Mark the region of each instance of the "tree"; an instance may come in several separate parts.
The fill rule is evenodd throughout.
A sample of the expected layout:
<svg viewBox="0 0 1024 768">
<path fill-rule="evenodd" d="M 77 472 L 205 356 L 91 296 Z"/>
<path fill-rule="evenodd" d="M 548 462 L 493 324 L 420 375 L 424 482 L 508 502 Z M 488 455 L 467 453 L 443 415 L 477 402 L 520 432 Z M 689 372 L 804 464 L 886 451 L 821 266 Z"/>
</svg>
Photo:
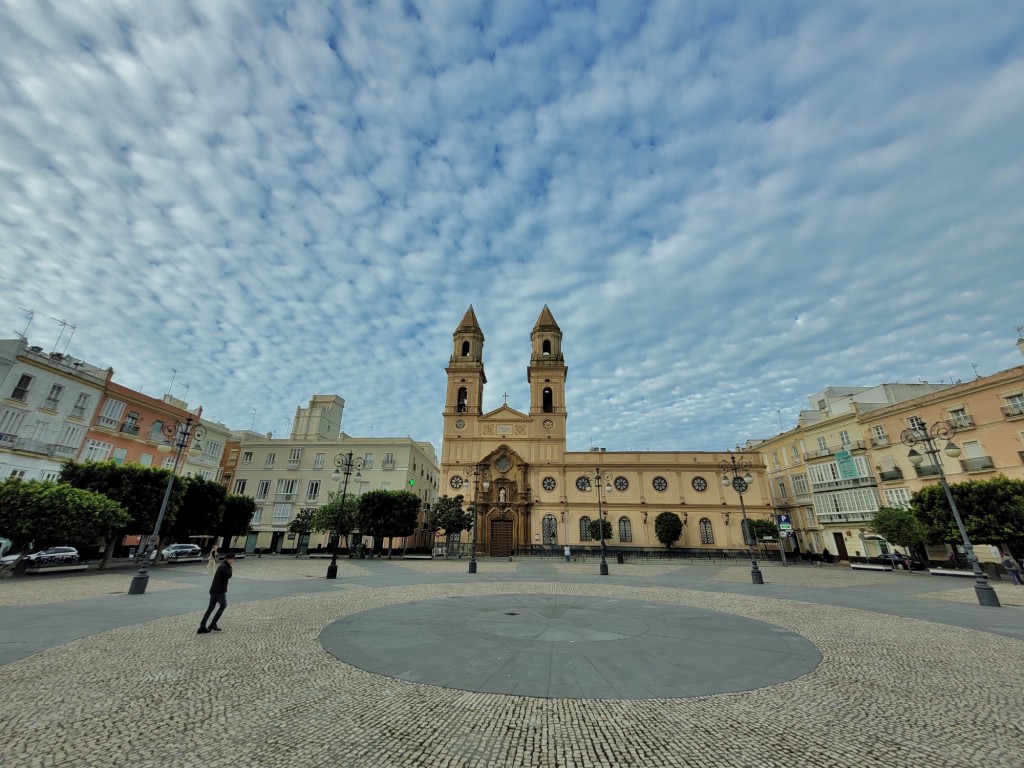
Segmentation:
<svg viewBox="0 0 1024 768">
<path fill-rule="evenodd" d="M 612 538 L 612 524 L 606 519 L 594 519 L 590 521 L 588 530 L 592 539 L 598 541 L 602 539 L 602 528 L 603 530 L 603 538 L 606 542 Z"/>
<path fill-rule="evenodd" d="M 746 522 L 748 534 L 745 531 L 745 543 L 753 544 L 767 537 L 779 539 L 779 531 L 776 523 L 770 520 L 761 519 L 747 518 Z"/>
<path fill-rule="evenodd" d="M 328 494 L 329 501 L 314 511 L 310 520 L 311 529 L 315 531 L 337 533 L 347 537 L 357 526 L 357 517 L 359 506 L 359 500 L 355 495 L 346 494 L 342 505 L 342 495 L 340 491 L 333 491 Z"/>
<path fill-rule="evenodd" d="M 31 545 L 38 547 L 68 544 L 81 547 L 91 547 L 99 539 L 105 539 L 124 525 L 129 517 L 121 505 L 100 494 L 75 488 L 63 483 L 8 479 L 0 483 L 0 528 L 24 549 Z"/>
<path fill-rule="evenodd" d="M 874 514 L 870 527 L 873 532 L 881 536 L 887 541 L 898 546 L 911 550 L 925 543 L 927 535 L 927 529 L 910 508 L 881 506 Z"/>
<path fill-rule="evenodd" d="M 175 485 L 181 485 L 181 495 L 182 501 L 174 520 L 167 527 L 169 538 L 182 541 L 194 535 L 209 535 L 218 529 L 223 513 L 224 501 L 227 494 L 226 489 L 219 483 L 199 477 L 192 476 L 175 480 Z"/>
<path fill-rule="evenodd" d="M 232 494 L 227 494 L 224 501 L 223 512 L 217 533 L 222 539 L 222 549 L 230 546 L 230 540 L 235 537 L 247 535 L 251 527 L 251 522 L 257 510 L 255 499 L 247 496 Z"/>
<path fill-rule="evenodd" d="M 120 465 L 113 461 L 101 462 L 68 462 L 62 463 L 60 480 L 74 487 L 99 493 L 120 504 L 130 517 L 119 530 L 111 532 L 106 538 L 104 556 L 100 568 L 108 566 L 115 544 L 126 535 L 148 535 L 153 531 L 171 473 L 167 470 L 155 467 L 132 464 Z M 163 524 L 169 526 L 173 524 L 184 493 L 183 486 L 177 483 L 168 501 Z"/>
<path fill-rule="evenodd" d="M 668 511 L 660 513 L 655 519 L 654 524 L 655 535 L 659 542 L 663 544 L 671 551 L 671 547 L 681 537 L 683 529 L 683 524 L 677 514 Z"/>
<path fill-rule="evenodd" d="M 1017 548 L 1024 544 L 1024 480 L 1013 480 L 1001 475 L 989 480 L 980 480 L 951 484 L 950 490 L 970 539 L 975 544 L 979 543 Z M 911 507 L 915 516 L 925 526 L 927 540 L 932 543 L 958 543 L 961 538 L 943 489 L 939 483 L 920 489 L 911 496 Z"/>
<path fill-rule="evenodd" d="M 428 524 L 431 531 L 445 530 L 449 550 L 456 548 L 462 531 L 471 530 L 474 517 L 471 506 L 469 510 L 463 510 L 464 497 L 460 494 L 453 497 L 443 496 L 439 498 L 430 511 Z"/>
<path fill-rule="evenodd" d="M 395 536 L 402 537 L 410 535 L 415 532 L 418 515 L 421 504 L 419 497 L 409 491 L 401 490 L 373 490 L 360 497 L 357 521 L 360 532 L 367 535 L 389 538 L 389 560 L 391 556 L 391 542 Z"/>
</svg>

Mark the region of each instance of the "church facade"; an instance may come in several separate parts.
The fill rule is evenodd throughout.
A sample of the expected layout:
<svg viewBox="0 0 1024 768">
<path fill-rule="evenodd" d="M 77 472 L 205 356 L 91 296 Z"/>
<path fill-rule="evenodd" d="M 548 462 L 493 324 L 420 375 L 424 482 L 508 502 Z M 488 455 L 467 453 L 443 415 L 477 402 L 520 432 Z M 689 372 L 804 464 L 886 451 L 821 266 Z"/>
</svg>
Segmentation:
<svg viewBox="0 0 1024 768">
<path fill-rule="evenodd" d="M 772 510 L 760 454 L 680 451 L 613 452 L 602 449 L 583 452 L 566 451 L 568 406 L 564 395 L 568 370 L 562 352 L 562 332 L 546 305 L 531 330 L 531 359 L 526 373 L 531 397 L 527 414 L 504 405 L 483 413 L 483 390 L 487 382 L 483 358 L 484 336 L 471 305 L 453 333 L 453 351 L 448 365 L 441 466 L 441 494 L 463 495 L 466 503 L 476 505 L 476 534 L 463 533 L 463 541 L 475 540 L 476 556 L 503 557 L 518 553 L 599 547 L 590 534 L 590 522 L 602 518 L 612 525 L 605 545 L 612 550 L 664 548 L 655 535 L 655 519 L 664 512 L 675 513 L 683 524 L 683 532 L 672 548 L 711 551 L 745 550 L 741 526 L 742 514 L 740 496 L 732 486 L 723 486 L 720 464 L 734 456 L 750 460 L 753 481 L 743 497 L 749 519 L 770 519 Z"/>
</svg>

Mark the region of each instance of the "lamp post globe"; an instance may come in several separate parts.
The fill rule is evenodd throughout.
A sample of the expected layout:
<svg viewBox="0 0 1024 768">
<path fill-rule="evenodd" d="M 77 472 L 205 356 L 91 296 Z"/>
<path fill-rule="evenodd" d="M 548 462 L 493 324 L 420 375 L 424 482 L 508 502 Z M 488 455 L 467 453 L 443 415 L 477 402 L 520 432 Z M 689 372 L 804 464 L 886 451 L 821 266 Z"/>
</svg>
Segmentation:
<svg viewBox="0 0 1024 768">
<path fill-rule="evenodd" d="M 588 481 L 589 487 L 594 488 L 597 495 L 597 501 L 600 544 L 600 556 L 599 575 L 605 576 L 609 575 L 606 553 L 605 525 L 602 498 L 602 484 L 606 495 L 612 491 L 612 472 L 598 467 L 591 471 L 587 471 L 582 474 Z"/>
<path fill-rule="evenodd" d="M 175 451 L 173 465 L 169 475 L 153 532 L 142 551 L 140 567 L 130 583 L 129 594 L 145 594 L 148 585 L 150 565 L 154 557 L 162 523 L 164 519 L 183 454 L 187 448 L 190 454 L 197 454 L 201 452 L 200 442 L 205 438 L 207 431 L 198 421 L 193 421 L 193 417 L 189 415 L 184 422 L 168 422 L 163 424 L 160 431 L 166 438 L 165 443 L 157 447 L 163 452 Z"/>
<path fill-rule="evenodd" d="M 731 454 L 729 460 L 724 460 L 719 463 L 719 468 L 722 473 L 722 486 L 731 486 L 739 495 L 742 517 L 742 533 L 747 546 L 751 564 L 751 578 L 753 584 L 764 584 L 763 575 L 758 566 L 753 547 L 753 537 L 749 527 L 745 506 L 744 494 L 753 486 L 754 479 L 749 471 L 752 466 L 750 460 L 742 456 L 738 458 Z"/>
<path fill-rule="evenodd" d="M 956 425 L 948 421 L 938 421 L 929 426 L 922 422 L 903 431 L 900 437 L 902 443 L 910 448 L 908 459 L 917 469 L 924 463 L 924 456 L 915 449 L 921 445 L 937 473 L 962 541 L 965 552 L 973 573 L 975 594 L 980 605 L 990 607 L 1002 607 L 998 597 L 982 571 L 948 483 L 939 454 L 940 450 L 939 443 L 946 443 L 942 451 L 951 458 L 957 458 L 961 453 L 960 448 L 951 440 L 957 431 Z"/>
<path fill-rule="evenodd" d="M 348 454 L 340 453 L 334 457 L 334 463 L 336 468 L 330 478 L 336 481 L 343 481 L 338 515 L 337 536 L 333 549 L 331 561 L 327 569 L 326 578 L 330 580 L 336 579 L 338 570 L 337 557 L 343 535 L 348 535 L 342 530 L 345 511 L 345 504 L 350 476 L 355 470 L 357 481 L 361 478 L 360 472 L 364 465 L 363 458 L 353 458 L 353 452 L 349 450 Z"/>
</svg>

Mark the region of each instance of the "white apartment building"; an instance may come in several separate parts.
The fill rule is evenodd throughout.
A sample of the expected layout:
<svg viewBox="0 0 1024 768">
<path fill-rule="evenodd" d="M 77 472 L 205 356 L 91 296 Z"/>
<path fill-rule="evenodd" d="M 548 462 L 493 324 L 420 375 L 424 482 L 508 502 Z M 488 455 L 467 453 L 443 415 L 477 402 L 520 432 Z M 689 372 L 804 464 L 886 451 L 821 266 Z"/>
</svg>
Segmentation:
<svg viewBox="0 0 1024 768">
<path fill-rule="evenodd" d="M 40 346 L 30 346 L 25 338 L 0 340 L 0 472 L 0 478 L 17 477 L 29 480 L 52 480 L 58 477 L 62 461 L 75 458 L 81 448 L 113 371 L 95 367 L 71 356 L 55 352 L 46 353 Z"/>
<path fill-rule="evenodd" d="M 345 401 L 337 395 L 314 395 L 307 406 L 297 408 L 290 436 L 286 440 L 250 432 L 236 432 L 228 447 L 223 474 L 230 493 L 253 497 L 257 505 L 250 534 L 244 546 L 247 552 L 263 549 L 279 552 L 329 547 L 330 535 L 325 533 L 304 537 L 287 532 L 288 525 L 302 508 L 317 508 L 328 502 L 330 492 L 342 490 L 345 480 L 331 478 L 339 463 L 344 463 L 351 451 L 354 467 L 348 478 L 347 495 L 357 497 L 370 490 L 409 490 L 423 501 L 417 534 L 394 542 L 395 547 L 429 549 L 432 540 L 426 524 L 428 511 L 438 498 L 439 471 L 436 451 L 430 443 L 391 437 L 358 438 L 347 435 L 340 428 Z"/>
</svg>

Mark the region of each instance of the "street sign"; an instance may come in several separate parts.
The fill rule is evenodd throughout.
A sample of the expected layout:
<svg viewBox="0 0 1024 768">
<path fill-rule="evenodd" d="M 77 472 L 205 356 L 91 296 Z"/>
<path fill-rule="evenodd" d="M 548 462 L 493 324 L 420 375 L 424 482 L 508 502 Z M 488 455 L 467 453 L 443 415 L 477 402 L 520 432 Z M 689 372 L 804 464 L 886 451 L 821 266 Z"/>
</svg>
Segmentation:
<svg viewBox="0 0 1024 768">
<path fill-rule="evenodd" d="M 776 522 L 777 526 L 780 531 L 788 531 L 792 530 L 792 527 L 790 515 L 786 514 L 776 514 Z"/>
</svg>

